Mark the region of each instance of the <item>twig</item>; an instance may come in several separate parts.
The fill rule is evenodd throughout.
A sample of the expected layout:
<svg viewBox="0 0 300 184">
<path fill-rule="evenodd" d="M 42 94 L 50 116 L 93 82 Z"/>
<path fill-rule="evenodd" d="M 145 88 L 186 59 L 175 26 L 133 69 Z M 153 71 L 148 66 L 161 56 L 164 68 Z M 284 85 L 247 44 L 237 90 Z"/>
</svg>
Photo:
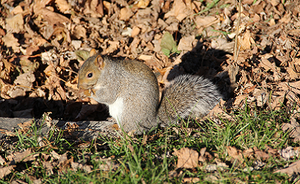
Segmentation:
<svg viewBox="0 0 300 184">
<path fill-rule="evenodd" d="M 238 47 L 238 38 L 239 30 L 241 15 L 241 5 L 242 7 L 241 2 L 243 0 L 239 0 L 238 11 L 238 22 L 236 28 L 235 44 L 234 47 L 234 63 L 237 63 L 238 56 L 239 50 L 240 49 L 236 47 Z"/>
</svg>

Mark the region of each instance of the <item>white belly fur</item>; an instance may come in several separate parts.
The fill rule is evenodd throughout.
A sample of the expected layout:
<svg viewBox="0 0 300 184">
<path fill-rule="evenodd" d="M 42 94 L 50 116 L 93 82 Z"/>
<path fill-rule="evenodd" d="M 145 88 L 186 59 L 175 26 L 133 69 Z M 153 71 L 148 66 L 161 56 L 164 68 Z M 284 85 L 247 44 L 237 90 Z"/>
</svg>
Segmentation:
<svg viewBox="0 0 300 184">
<path fill-rule="evenodd" d="M 120 127 L 120 123 L 122 115 L 123 109 L 123 98 L 117 98 L 117 99 L 113 104 L 109 105 L 109 112 L 112 117 L 116 120 L 119 127 Z"/>
</svg>

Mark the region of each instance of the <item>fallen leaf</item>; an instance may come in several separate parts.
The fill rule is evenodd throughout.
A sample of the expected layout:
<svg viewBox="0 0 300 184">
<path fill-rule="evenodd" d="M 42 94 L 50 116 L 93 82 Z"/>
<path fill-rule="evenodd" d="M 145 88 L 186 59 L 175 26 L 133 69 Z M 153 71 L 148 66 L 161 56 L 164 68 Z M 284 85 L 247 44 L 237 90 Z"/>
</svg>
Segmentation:
<svg viewBox="0 0 300 184">
<path fill-rule="evenodd" d="M 200 16 L 196 16 L 195 18 L 195 22 L 197 26 L 197 28 L 203 27 L 207 27 L 216 23 L 219 22 L 218 18 L 214 16 L 204 16 L 206 17 Z"/>
<path fill-rule="evenodd" d="M 174 41 L 173 37 L 169 32 L 165 32 L 164 36 L 162 37 L 160 47 L 161 47 L 161 51 L 167 56 L 168 56 L 172 53 L 178 53 L 181 51 L 178 51 L 176 42 Z"/>
<path fill-rule="evenodd" d="M 125 7 L 121 9 L 120 12 L 119 16 L 120 20 L 124 20 L 125 21 L 129 20 L 132 15 L 133 17 L 133 13 L 130 8 L 126 7 Z"/>
<path fill-rule="evenodd" d="M 185 37 L 182 37 L 179 42 L 177 50 L 178 48 L 178 50 L 191 51 L 193 49 L 193 45 L 192 44 L 195 39 L 195 36 L 189 36 Z"/>
<path fill-rule="evenodd" d="M 71 9 L 71 5 L 65 0 L 55 0 L 55 2 L 57 6 L 60 11 L 60 12 L 64 13 L 68 13 Z"/>
<path fill-rule="evenodd" d="M 134 26 L 131 33 L 131 37 L 136 37 L 140 32 L 141 31 L 140 28 L 139 28 L 136 26 Z"/>
<path fill-rule="evenodd" d="M 290 119 L 291 122 L 289 123 L 283 123 L 281 128 L 284 132 L 289 131 L 290 131 L 289 136 L 293 138 L 294 138 L 294 142 L 296 142 L 300 140 L 300 126 L 296 119 L 292 116 Z"/>
<path fill-rule="evenodd" d="M 257 149 L 257 147 L 254 147 L 253 149 L 255 153 L 254 156 L 259 159 L 265 160 L 269 159 L 270 156 L 266 153 L 263 151 Z"/>
<path fill-rule="evenodd" d="M 190 0 L 185 1 L 185 3 L 181 0 L 175 0 L 170 11 L 165 14 L 164 18 L 166 19 L 172 16 L 176 17 L 179 21 L 181 21 L 188 16 L 194 13 L 193 12 L 191 5 Z"/>
<path fill-rule="evenodd" d="M 16 152 L 12 154 L 7 156 L 6 158 L 10 161 L 14 161 L 14 164 L 18 163 L 22 161 L 23 162 L 32 161 L 36 159 L 34 158 L 38 156 L 38 154 L 32 154 L 32 153 L 31 149 L 28 149 L 22 152 Z"/>
<path fill-rule="evenodd" d="M 8 26 L 8 28 L 9 32 L 14 33 L 21 33 L 19 32 L 24 31 L 24 23 L 22 14 L 18 14 L 14 16 L 6 19 L 6 23 Z"/>
<path fill-rule="evenodd" d="M 77 25 L 76 27 L 75 25 L 74 31 L 73 29 L 72 36 L 73 36 L 77 39 L 86 39 L 86 28 L 85 28 L 81 25 Z"/>
<path fill-rule="evenodd" d="M 17 86 L 22 87 L 25 91 L 29 91 L 31 90 L 33 86 L 33 82 L 35 82 L 35 76 L 32 71 L 30 71 L 19 75 L 14 82 Z"/>
<path fill-rule="evenodd" d="M 295 158 L 293 157 L 297 157 L 299 156 L 299 152 L 298 150 L 294 150 L 294 148 L 290 146 L 286 147 L 288 148 L 282 149 L 278 151 L 281 157 L 285 160 L 289 160 Z"/>
<path fill-rule="evenodd" d="M 283 169 L 280 169 L 274 172 L 275 173 L 284 173 L 289 175 L 290 177 L 294 174 L 299 174 L 300 172 L 300 160 L 297 161 L 293 163 L 288 167 Z"/>
<path fill-rule="evenodd" d="M 198 179 L 200 178 L 190 177 L 188 178 L 184 178 L 183 181 L 185 183 L 196 183 L 202 180 Z"/>
<path fill-rule="evenodd" d="M 0 155 L 0 165 L 3 166 L 6 162 Z M 0 131 L 1 131 L 1 130 L 0 129 Z M 0 176 L 0 178 L 1 178 L 1 177 Z"/>
<path fill-rule="evenodd" d="M 198 166 L 198 162 L 199 156 L 198 152 L 188 148 L 182 148 L 179 150 L 174 149 L 174 154 L 178 157 L 177 168 L 194 168 Z"/>
<path fill-rule="evenodd" d="M 141 55 L 137 58 L 140 60 L 147 61 L 145 60 L 150 60 L 154 57 L 151 55 Z"/>
<path fill-rule="evenodd" d="M 120 42 L 118 41 L 109 41 L 108 44 L 109 42 L 109 46 L 104 52 L 104 54 L 108 54 L 113 52 L 119 48 L 119 47 Z"/>
<path fill-rule="evenodd" d="M 27 121 L 23 123 L 19 123 L 18 125 L 21 129 L 28 130 L 31 126 L 33 123 L 33 121 L 31 120 L 29 121 Z"/>
<path fill-rule="evenodd" d="M 11 173 L 14 169 L 12 165 L 4 167 L 0 167 L 0 179 L 1 179 L 5 176 Z"/>
<path fill-rule="evenodd" d="M 249 30 L 245 30 L 247 31 L 242 36 L 239 40 L 238 38 L 240 49 L 243 50 L 251 49 L 252 44 L 256 44 L 255 43 L 254 39 L 253 39 L 251 34 Z"/>
<path fill-rule="evenodd" d="M 19 49 L 20 44 L 18 43 L 18 39 L 16 39 L 12 33 L 7 33 L 2 39 L 2 40 L 7 47 L 11 47 L 13 50 L 13 51 L 17 53 L 20 52 L 20 47 Z"/>
<path fill-rule="evenodd" d="M 79 169 L 83 170 L 88 173 L 92 172 L 93 167 L 91 165 L 83 164 L 76 162 L 71 162 L 71 166 L 74 171 L 77 171 Z"/>
<path fill-rule="evenodd" d="M 238 161 L 243 161 L 243 157 L 241 151 L 236 149 L 237 148 L 230 146 L 225 147 L 227 148 L 227 151 L 228 155 L 235 159 L 240 160 Z"/>
</svg>

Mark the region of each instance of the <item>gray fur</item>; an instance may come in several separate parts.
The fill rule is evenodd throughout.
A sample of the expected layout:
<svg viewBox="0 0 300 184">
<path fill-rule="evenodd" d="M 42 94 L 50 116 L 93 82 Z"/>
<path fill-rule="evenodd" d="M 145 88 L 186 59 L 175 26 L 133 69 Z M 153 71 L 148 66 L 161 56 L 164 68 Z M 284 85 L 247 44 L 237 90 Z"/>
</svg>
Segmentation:
<svg viewBox="0 0 300 184">
<path fill-rule="evenodd" d="M 165 125 L 176 122 L 179 116 L 183 118 L 192 117 L 202 117 L 208 113 L 220 100 L 221 96 L 217 88 L 210 80 L 202 78 L 201 76 L 186 75 L 182 75 L 177 77 L 172 81 L 170 86 L 166 89 L 162 98 L 161 104 L 158 110 L 158 117 L 162 124 Z"/>
</svg>

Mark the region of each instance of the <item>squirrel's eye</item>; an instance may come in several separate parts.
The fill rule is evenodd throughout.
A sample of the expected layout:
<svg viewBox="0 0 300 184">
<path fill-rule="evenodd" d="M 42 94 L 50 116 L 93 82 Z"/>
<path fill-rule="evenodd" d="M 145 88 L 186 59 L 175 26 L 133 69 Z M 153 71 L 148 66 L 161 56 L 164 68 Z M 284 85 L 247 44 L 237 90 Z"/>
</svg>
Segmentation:
<svg viewBox="0 0 300 184">
<path fill-rule="evenodd" d="M 91 78 L 93 75 L 93 73 L 88 73 L 87 76 L 89 78 Z"/>
</svg>

